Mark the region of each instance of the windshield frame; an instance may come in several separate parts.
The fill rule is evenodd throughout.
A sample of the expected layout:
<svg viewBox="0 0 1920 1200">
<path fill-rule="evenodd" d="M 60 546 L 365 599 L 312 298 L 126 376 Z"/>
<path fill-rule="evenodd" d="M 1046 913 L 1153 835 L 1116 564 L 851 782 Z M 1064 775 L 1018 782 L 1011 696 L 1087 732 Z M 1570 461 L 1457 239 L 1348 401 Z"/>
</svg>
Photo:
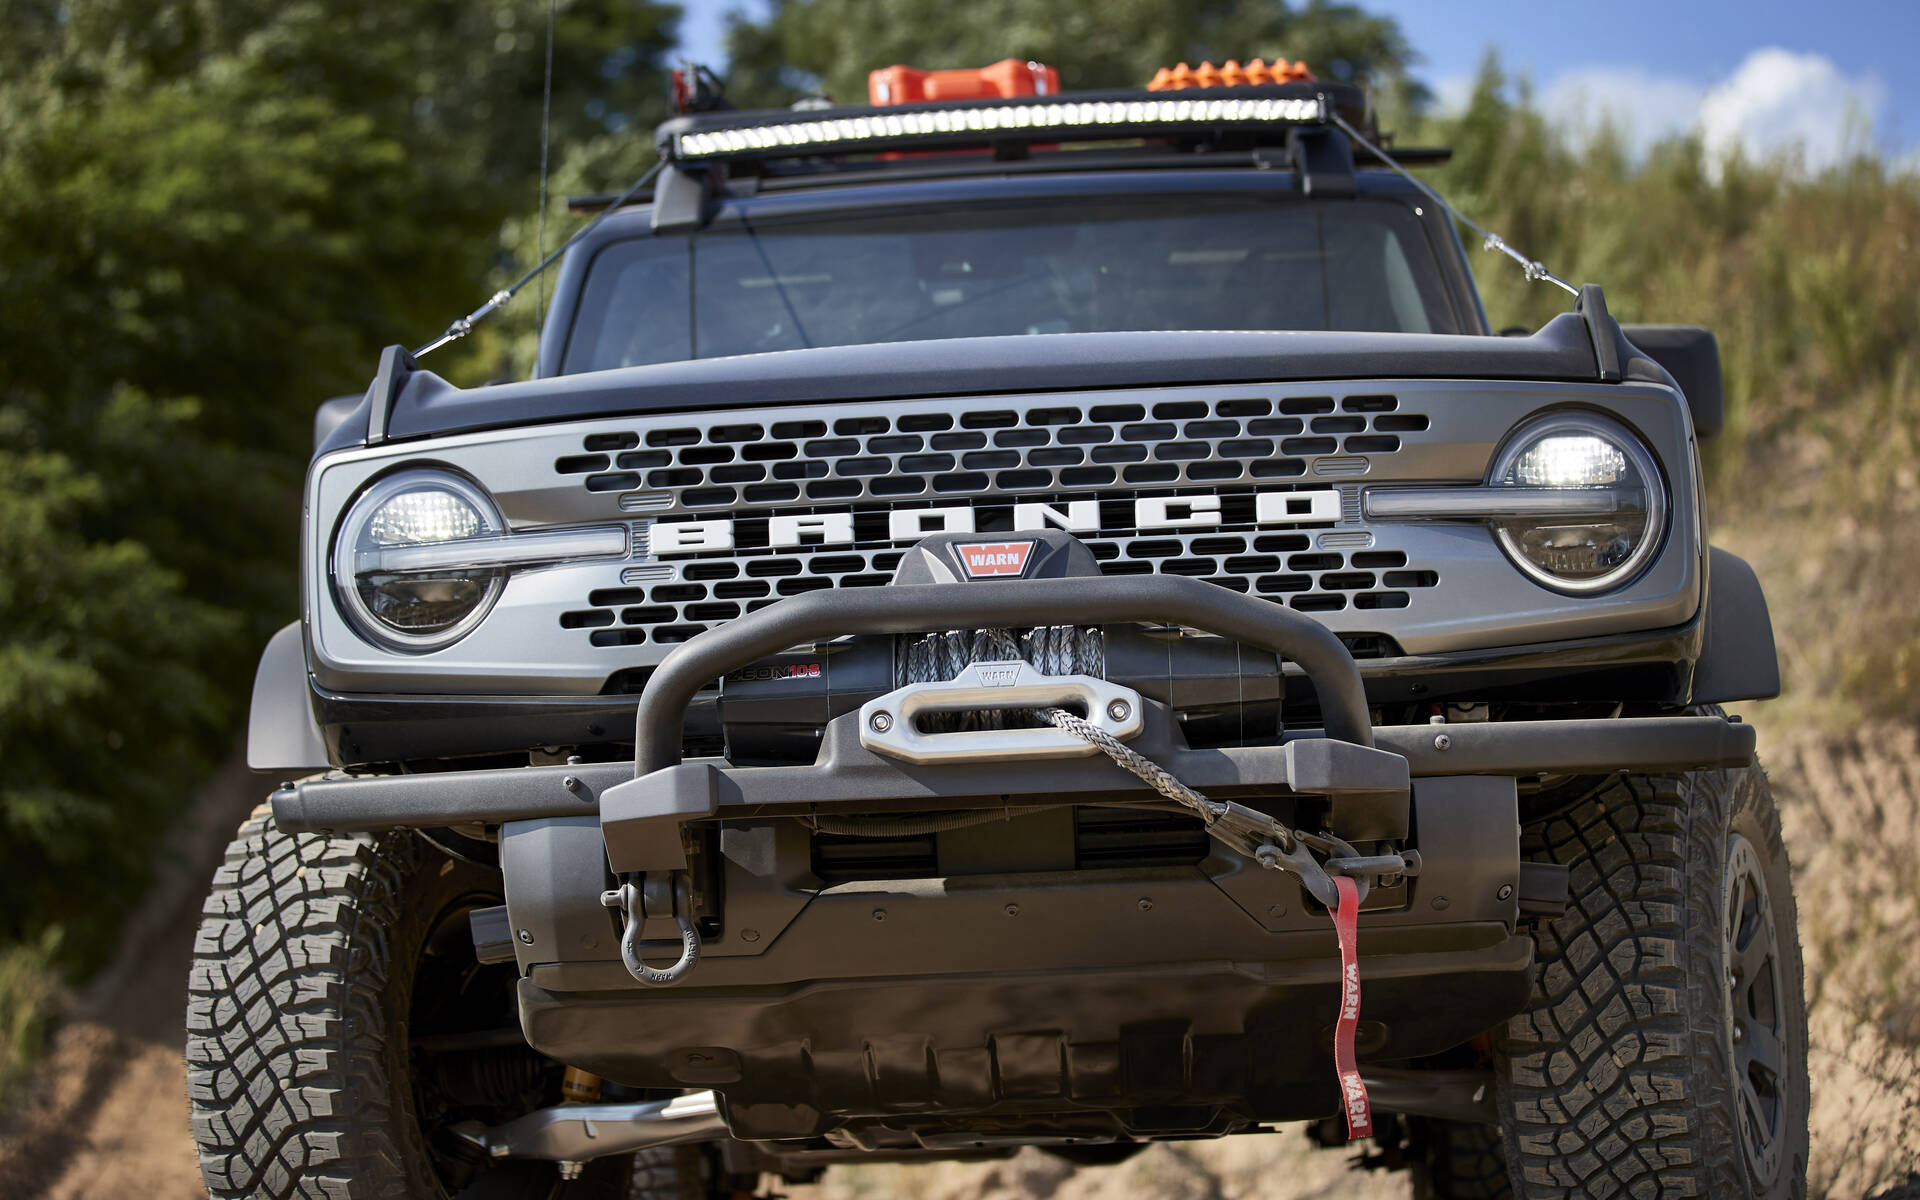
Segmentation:
<svg viewBox="0 0 1920 1200">
<path fill-rule="evenodd" d="M 1212 195 L 1226 197 L 1255 194 L 1308 203 L 1345 203 L 1346 199 L 1302 196 L 1290 170 L 1212 169 L 1012 174 L 863 184 L 768 193 L 722 194 L 710 220 L 700 229 L 653 230 L 650 206 L 620 212 L 594 237 L 571 250 L 562 264 L 553 302 L 542 330 L 534 379 L 570 373 L 561 371 L 581 310 L 588 279 L 600 254 L 615 244 L 654 236 L 699 237 L 717 233 L 740 234 L 748 227 L 763 233 L 783 223 L 878 210 L 892 212 L 970 204 L 988 205 L 1075 198 L 1136 199 Z M 1465 334 L 1491 334 L 1457 234 L 1450 221 L 1408 182 L 1381 172 L 1361 172 L 1356 178 L 1356 201 L 1395 201 L 1412 210 L 1438 272 L 1440 295 L 1456 329 Z"/>
</svg>

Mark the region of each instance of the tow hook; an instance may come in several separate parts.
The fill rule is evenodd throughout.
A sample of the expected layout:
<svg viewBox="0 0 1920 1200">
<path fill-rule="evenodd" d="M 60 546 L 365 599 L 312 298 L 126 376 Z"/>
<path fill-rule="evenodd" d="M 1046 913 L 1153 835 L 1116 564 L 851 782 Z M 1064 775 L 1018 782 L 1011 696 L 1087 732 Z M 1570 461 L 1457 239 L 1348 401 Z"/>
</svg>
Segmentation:
<svg viewBox="0 0 1920 1200">
<path fill-rule="evenodd" d="M 700 958 L 700 939 L 693 920 L 687 873 L 682 872 L 629 875 L 619 887 L 601 893 L 601 904 L 623 915 L 623 927 L 620 943 L 621 958 L 628 971 L 637 981 L 654 986 L 672 985 L 683 978 L 694 968 Z M 681 935 L 682 948 L 679 960 L 663 969 L 652 967 L 639 956 L 639 937 L 648 916 L 669 917 L 675 920 Z"/>
</svg>

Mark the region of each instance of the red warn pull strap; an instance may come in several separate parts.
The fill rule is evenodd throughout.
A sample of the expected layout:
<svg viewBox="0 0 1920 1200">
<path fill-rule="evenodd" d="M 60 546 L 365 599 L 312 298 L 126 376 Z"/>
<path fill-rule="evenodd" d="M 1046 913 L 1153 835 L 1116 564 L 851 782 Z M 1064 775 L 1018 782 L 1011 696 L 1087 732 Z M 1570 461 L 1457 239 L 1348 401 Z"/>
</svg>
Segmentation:
<svg viewBox="0 0 1920 1200">
<path fill-rule="evenodd" d="M 1360 1008 L 1361 996 L 1356 944 L 1357 935 L 1358 891 L 1355 882 L 1347 876 L 1333 876 L 1339 902 L 1334 918 L 1341 959 L 1341 1001 L 1334 1039 L 1334 1058 L 1350 1140 L 1371 1136 L 1373 1132 L 1369 1096 L 1356 1064 L 1355 1037 Z"/>
</svg>

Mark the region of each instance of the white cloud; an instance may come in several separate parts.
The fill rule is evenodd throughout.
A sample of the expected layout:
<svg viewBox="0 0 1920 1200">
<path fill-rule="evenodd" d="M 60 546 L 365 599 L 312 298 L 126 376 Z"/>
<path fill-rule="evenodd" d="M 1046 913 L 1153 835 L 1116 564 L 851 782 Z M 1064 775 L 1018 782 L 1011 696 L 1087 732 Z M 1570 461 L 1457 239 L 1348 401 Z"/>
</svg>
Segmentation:
<svg viewBox="0 0 1920 1200">
<path fill-rule="evenodd" d="M 1694 127 L 1706 89 L 1697 83 L 1669 76 L 1658 76 L 1638 67 L 1591 66 L 1564 72 L 1539 93 L 1538 101 L 1543 112 L 1558 125 L 1584 137 L 1597 132 L 1603 123 L 1609 123 L 1633 153 L 1640 153 L 1662 138 L 1684 133 Z"/>
<path fill-rule="evenodd" d="M 1678 76 L 1656 74 L 1635 66 L 1592 65 L 1561 72 L 1539 93 L 1538 104 L 1555 123 L 1581 137 L 1592 135 L 1606 120 L 1622 135 L 1632 153 L 1640 153 L 1664 137 L 1697 131 L 1710 162 L 1716 164 L 1736 150 L 1755 160 L 1797 155 L 1810 170 L 1822 169 L 1871 144 L 1872 123 L 1885 109 L 1889 90 L 1875 74 L 1851 78 L 1826 56 L 1771 47 L 1752 51 L 1727 78 L 1709 85 Z"/>
<path fill-rule="evenodd" d="M 1875 74 L 1850 79 L 1828 58 L 1771 47 L 1753 51 L 1728 79 L 1709 90 L 1699 105 L 1699 127 L 1709 159 L 1717 161 L 1737 149 L 1758 159 L 1799 152 L 1808 168 L 1817 170 L 1871 145 L 1871 125 L 1887 104 L 1887 87 Z"/>
<path fill-rule="evenodd" d="M 1432 88 L 1437 111 L 1443 115 L 1454 116 L 1464 112 L 1473 94 L 1475 79 L 1471 73 L 1456 73 L 1442 77 L 1435 82 Z"/>
</svg>

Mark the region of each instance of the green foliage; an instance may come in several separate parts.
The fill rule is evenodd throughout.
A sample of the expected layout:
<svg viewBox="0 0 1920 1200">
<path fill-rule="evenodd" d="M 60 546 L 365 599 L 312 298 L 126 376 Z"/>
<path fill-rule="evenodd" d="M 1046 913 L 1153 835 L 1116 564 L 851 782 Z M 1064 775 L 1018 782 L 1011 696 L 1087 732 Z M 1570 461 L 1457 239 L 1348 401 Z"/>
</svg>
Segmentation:
<svg viewBox="0 0 1920 1200">
<path fill-rule="evenodd" d="M 516 0 L 350 0 L 272 5 L 255 0 L 0 0 L 0 279 L 0 757 L 0 943 L 33 944 L 60 927 L 59 961 L 82 971 L 106 954 L 120 907 L 140 894 L 152 841 L 242 725 L 246 684 L 264 638 L 296 613 L 298 491 L 315 403 L 363 387 L 382 343 L 419 343 L 475 304 L 500 262 L 502 222 L 535 206 L 547 6 Z M 626 0 L 567 0 L 557 6 L 553 122 L 558 159 L 657 121 L 678 8 Z M 483 346 L 435 364 L 458 375 L 494 366 Z"/>
<path fill-rule="evenodd" d="M 1232 59 L 1305 60 L 1322 76 L 1397 86 L 1412 56 L 1394 21 L 1368 15 L 1355 5 L 1314 0 L 1299 9 L 1271 0 L 985 0 L 960 5 L 944 0 L 775 0 L 765 21 L 734 18 L 729 31 L 728 97 L 742 107 L 784 105 L 804 92 L 821 91 L 844 103 L 866 103 L 868 71 L 900 62 L 925 69 L 982 66 L 1011 56 L 1041 61 L 1060 69 L 1064 87 L 1076 89 L 1142 86 L 1160 66 Z"/>
<path fill-rule="evenodd" d="M 59 929 L 47 929 L 37 939 L 13 946 L 0 946 L 0 1117 L 6 1116 L 4 1101 L 13 1094 L 12 1086 L 36 1057 L 39 1046 L 54 1016 L 60 988 L 54 962 L 60 941 Z"/>
</svg>

